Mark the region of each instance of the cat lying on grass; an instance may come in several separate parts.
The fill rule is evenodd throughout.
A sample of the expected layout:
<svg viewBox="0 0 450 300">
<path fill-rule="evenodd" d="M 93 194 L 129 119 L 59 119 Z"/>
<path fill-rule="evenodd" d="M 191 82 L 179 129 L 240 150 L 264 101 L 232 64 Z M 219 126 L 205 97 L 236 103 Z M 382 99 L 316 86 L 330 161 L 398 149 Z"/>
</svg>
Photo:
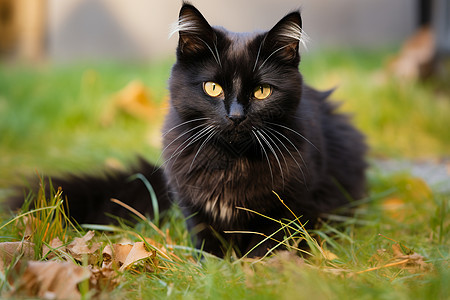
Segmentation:
<svg viewBox="0 0 450 300">
<path fill-rule="evenodd" d="M 125 217 L 130 213 L 109 200 L 114 197 L 144 213 L 153 214 L 153 206 L 148 190 L 141 180 L 129 180 L 131 175 L 139 173 L 146 177 L 156 194 L 160 211 L 168 209 L 173 202 L 178 203 L 187 219 L 187 223 L 197 247 L 218 256 L 224 256 L 228 247 L 233 247 L 241 255 L 262 256 L 284 238 L 280 224 L 260 215 L 264 215 L 276 220 L 293 219 L 293 214 L 312 227 L 318 216 L 348 203 L 349 199 L 359 199 L 365 194 L 365 156 L 366 150 L 363 135 L 352 126 L 345 115 L 335 112 L 335 105 L 326 100 L 332 92 L 319 92 L 304 84 L 299 68 L 299 45 L 302 41 L 302 20 L 299 12 L 293 12 L 285 16 L 270 31 L 251 33 L 232 33 L 221 27 L 211 27 L 199 11 L 190 4 L 183 4 L 175 31 L 180 36 L 170 80 L 170 106 L 163 132 L 163 166 L 157 167 L 142 161 L 138 168 L 127 173 L 112 174 L 105 178 L 77 177 L 53 180 L 54 186 L 61 186 L 69 202 L 71 216 L 81 223 L 106 223 L 111 221 L 105 213 Z M 261 235 L 241 232 L 257 232 L 268 236 L 279 230 L 270 240 Z M 284 200 L 283 204 L 274 192 Z"/>
</svg>

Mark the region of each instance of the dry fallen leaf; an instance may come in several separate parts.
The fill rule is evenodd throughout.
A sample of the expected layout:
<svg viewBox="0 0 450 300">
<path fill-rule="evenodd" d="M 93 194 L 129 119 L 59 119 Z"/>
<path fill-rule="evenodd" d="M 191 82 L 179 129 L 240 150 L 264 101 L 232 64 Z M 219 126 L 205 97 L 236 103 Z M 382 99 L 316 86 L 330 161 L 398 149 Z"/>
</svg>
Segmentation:
<svg viewBox="0 0 450 300">
<path fill-rule="evenodd" d="M 26 215 L 16 221 L 15 224 L 24 239 L 28 239 L 31 237 L 35 230 L 34 228 L 37 228 L 38 226 L 42 226 L 42 221 L 35 217 L 31 215 Z"/>
<path fill-rule="evenodd" d="M 10 265 L 15 257 L 21 256 L 26 259 L 33 259 L 35 255 L 34 243 L 23 241 L 25 242 L 6 242 L 0 243 L 0 272 L 4 272 L 6 267 Z"/>
<path fill-rule="evenodd" d="M 121 90 L 111 97 L 111 105 L 106 110 L 102 118 L 103 124 L 108 125 L 112 123 L 116 118 L 117 112 L 121 111 L 126 113 L 131 116 L 147 121 L 154 121 L 162 118 L 161 108 L 160 104 L 155 103 L 154 98 L 149 88 L 145 86 L 145 84 L 138 80 L 131 81 L 131 82 Z"/>
<path fill-rule="evenodd" d="M 89 281 L 90 283 L 90 287 L 101 291 L 106 289 L 110 290 L 116 286 L 119 282 L 118 274 L 111 266 L 111 264 L 102 267 L 94 266 L 90 268 L 91 272 L 91 276 Z"/>
<path fill-rule="evenodd" d="M 420 273 L 433 270 L 433 265 L 429 263 L 425 262 L 425 258 L 423 256 L 411 251 L 411 254 L 403 254 L 402 246 L 398 243 L 392 245 L 392 254 L 385 249 L 377 250 L 377 254 L 376 254 L 369 260 L 376 264 L 376 266 L 356 273 L 357 274 L 373 271 L 386 268 L 395 267 L 405 270 L 411 273 Z"/>
<path fill-rule="evenodd" d="M 65 257 L 65 253 L 62 251 L 65 251 L 65 247 L 63 247 L 64 243 L 58 238 L 54 238 L 54 239 L 50 241 L 49 246 L 45 245 L 43 245 L 43 257 L 49 259 L 53 258 L 57 256 L 56 253 L 60 254 Z"/>
<path fill-rule="evenodd" d="M 156 257 L 156 252 L 147 250 L 144 242 L 137 242 L 133 244 L 118 244 L 108 245 L 104 248 L 103 253 L 103 262 L 102 267 L 110 267 L 119 268 L 119 271 L 124 271 L 128 267 L 143 259 Z"/>
<path fill-rule="evenodd" d="M 14 294 L 24 294 L 30 297 L 37 297 L 47 299 L 80 299 L 81 295 L 78 289 L 78 283 L 90 278 L 91 272 L 87 269 L 70 262 L 45 261 L 45 262 L 30 261 L 21 277 L 19 279 L 17 287 L 15 290 Z"/>
<path fill-rule="evenodd" d="M 405 214 L 405 201 L 397 197 L 389 197 L 391 198 L 384 199 L 382 203 L 382 207 L 386 214 L 387 214 L 392 218 L 399 220 L 404 220 Z"/>
<path fill-rule="evenodd" d="M 293 251 L 281 250 L 282 251 L 277 251 L 275 256 L 272 257 L 267 260 L 267 264 L 274 267 L 278 270 L 282 270 L 286 267 L 287 263 L 288 265 L 292 265 L 293 262 L 297 268 L 304 268 L 306 264 L 305 263 L 304 259 L 300 257 L 294 252 Z"/>
<path fill-rule="evenodd" d="M 121 266 L 119 270 L 123 271 L 129 266 L 141 260 L 148 258 L 152 258 L 156 256 L 156 255 L 155 251 L 149 251 L 147 250 L 144 242 L 136 242 L 131 249 L 126 258 L 122 266 Z"/>
<path fill-rule="evenodd" d="M 421 255 L 417 253 L 408 254 L 404 254 L 401 248 L 400 244 L 393 244 L 392 247 L 394 257 L 399 260 L 405 260 L 405 263 L 399 266 L 401 268 L 407 270 L 411 273 L 416 273 L 424 271 L 427 271 L 432 269 L 432 265 L 429 263 L 425 262 L 425 258 Z"/>
<path fill-rule="evenodd" d="M 150 145 L 157 147 L 161 147 L 161 138 L 160 129 L 164 116 L 168 111 L 169 101 L 167 96 L 162 99 L 162 101 L 156 101 L 149 88 L 145 84 L 138 80 L 134 80 L 129 83 L 122 89 L 112 96 L 109 105 L 104 110 L 101 121 L 104 126 L 110 126 L 116 119 L 117 115 L 121 112 L 138 119 L 148 122 L 150 125 L 147 139 Z"/>
<path fill-rule="evenodd" d="M 72 255 L 73 258 L 79 261 L 83 261 L 83 259 L 87 257 L 89 264 L 93 264 L 97 262 L 99 257 L 98 252 L 102 244 L 92 242 L 91 246 L 88 246 L 89 243 L 95 235 L 95 231 L 88 231 L 83 237 L 79 238 L 75 238 L 67 247 L 68 252 Z"/>
<path fill-rule="evenodd" d="M 103 250 L 103 264 L 104 266 L 110 264 L 115 267 L 117 268 L 121 267 L 124 263 L 133 246 L 132 244 L 115 244 L 111 245 L 107 245 Z"/>
<path fill-rule="evenodd" d="M 323 255 L 325 256 L 326 260 L 334 260 L 340 258 L 337 255 L 330 251 L 326 249 L 323 249 Z"/>
</svg>

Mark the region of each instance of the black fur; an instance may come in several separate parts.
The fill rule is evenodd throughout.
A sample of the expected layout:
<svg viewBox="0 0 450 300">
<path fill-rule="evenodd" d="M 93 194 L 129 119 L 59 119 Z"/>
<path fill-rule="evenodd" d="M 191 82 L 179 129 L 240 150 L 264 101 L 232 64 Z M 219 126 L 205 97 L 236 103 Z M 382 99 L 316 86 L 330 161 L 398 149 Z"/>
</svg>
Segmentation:
<svg viewBox="0 0 450 300">
<path fill-rule="evenodd" d="M 68 199 L 68 205 L 70 217 L 74 219 L 80 224 L 102 224 L 117 223 L 117 217 L 133 221 L 137 217 L 129 210 L 118 204 L 112 202 L 111 199 L 117 199 L 135 209 L 139 212 L 153 218 L 153 205 L 151 195 L 148 187 L 147 182 L 151 185 L 158 200 L 158 207 L 159 211 L 164 212 L 170 208 L 172 203 L 168 198 L 167 185 L 162 170 L 149 163 L 141 158 L 136 168 L 126 171 L 107 172 L 108 174 L 103 176 L 87 175 L 71 175 L 59 177 L 53 177 L 49 180 L 45 179 L 45 189 L 47 196 L 50 196 L 50 189 L 52 186 L 55 190 L 60 186 L 62 189 L 62 199 Z M 8 205 L 12 208 L 18 208 L 23 204 L 24 198 L 19 191 L 17 195 L 9 199 Z M 35 186 L 25 188 L 33 191 L 37 191 L 39 188 L 36 183 Z M 18 188 L 18 190 L 23 190 L 24 188 Z M 139 178 L 145 178 L 144 181 Z"/>
<path fill-rule="evenodd" d="M 329 211 L 347 203 L 349 197 L 357 199 L 363 196 L 365 185 L 365 167 L 364 156 L 366 149 L 362 135 L 350 125 L 346 117 L 335 112 L 335 106 L 326 101 L 329 93 L 320 93 L 306 86 L 298 70 L 300 58 L 298 50 L 299 40 L 295 35 L 301 26 L 300 14 L 296 12 L 289 14 L 267 33 L 245 34 L 230 33 L 221 28 L 212 28 L 194 7 L 185 4 L 180 13 L 180 20 L 189 22 L 186 32 L 180 25 L 180 40 L 177 52 L 177 61 L 173 68 L 170 82 L 171 106 L 166 120 L 164 142 L 165 172 L 172 192 L 188 216 L 195 213 L 188 221 L 189 228 L 197 233 L 197 246 L 218 255 L 224 253 L 217 233 L 244 253 L 262 240 L 262 236 L 247 234 L 223 234 L 224 231 L 253 231 L 269 235 L 279 229 L 280 225 L 251 213 L 235 208 L 240 207 L 251 209 L 276 219 L 293 218 L 290 212 L 277 198 L 272 191 L 276 191 L 290 209 L 312 224 L 319 214 Z M 203 92 L 201 84 L 206 81 L 218 82 L 224 89 L 223 99 L 211 98 Z M 252 99 L 252 91 L 260 84 L 270 84 L 274 90 L 269 98 L 262 100 Z M 267 249 L 276 245 L 273 241 L 267 241 L 250 254 L 255 256 L 263 255 Z M 242 116 L 238 124 L 232 120 L 232 107 L 237 105 Z"/>
<path fill-rule="evenodd" d="M 170 82 L 171 106 L 165 122 L 163 137 L 164 172 L 170 195 L 181 207 L 188 218 L 188 226 L 195 237 L 197 246 L 220 257 L 224 255 L 223 239 L 244 254 L 263 239 L 260 235 L 228 233 L 223 231 L 253 231 L 269 235 L 281 228 L 279 224 L 237 208 L 244 207 L 276 219 L 293 218 L 289 210 L 278 200 L 273 191 L 277 192 L 291 210 L 311 226 L 321 213 L 328 212 L 347 203 L 349 198 L 358 199 L 364 195 L 366 164 L 364 160 L 366 149 L 363 136 L 350 124 L 347 117 L 335 112 L 335 106 L 326 100 L 331 92 L 319 92 L 305 85 L 298 69 L 300 58 L 298 49 L 301 33 L 301 17 L 297 11 L 285 17 L 268 32 L 248 34 L 231 33 L 222 28 L 211 27 L 198 10 L 186 3 L 180 11 L 177 61 L 173 67 Z M 151 210 L 147 203 L 140 202 L 141 193 L 148 194 L 145 189 L 138 189 L 136 194 L 129 194 L 123 184 L 127 176 L 121 174 L 111 185 L 105 181 L 89 178 L 70 183 L 70 193 L 66 183 L 61 183 L 73 205 L 72 214 L 81 221 L 106 221 L 102 216 L 103 209 L 111 212 L 110 207 L 103 207 L 103 203 L 113 197 L 124 199 L 142 211 Z M 165 182 L 157 172 L 150 179 L 158 191 L 160 206 L 167 209 L 169 202 L 165 196 Z M 216 99 L 206 95 L 203 89 L 203 82 L 214 81 L 222 86 L 224 94 Z M 274 88 L 268 99 L 258 100 L 253 97 L 254 89 L 261 84 L 268 84 Z M 85 194 L 71 191 L 85 185 L 99 188 L 98 195 L 91 195 L 81 201 Z M 260 256 L 277 243 L 269 240 L 254 250 L 249 256 Z M 100 187 L 111 192 L 102 197 Z M 274 238 L 282 239 L 281 233 Z"/>
</svg>

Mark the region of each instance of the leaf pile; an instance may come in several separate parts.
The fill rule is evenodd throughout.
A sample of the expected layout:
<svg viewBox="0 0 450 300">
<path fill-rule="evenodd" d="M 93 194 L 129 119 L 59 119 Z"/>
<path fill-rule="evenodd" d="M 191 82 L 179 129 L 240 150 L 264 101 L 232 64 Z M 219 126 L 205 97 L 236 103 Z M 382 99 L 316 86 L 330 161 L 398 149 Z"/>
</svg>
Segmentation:
<svg viewBox="0 0 450 300">
<path fill-rule="evenodd" d="M 421 255 L 400 244 L 401 243 L 396 243 L 392 245 L 391 252 L 386 249 L 379 249 L 376 254 L 372 257 L 371 261 L 375 266 L 366 270 L 358 272 L 356 273 L 363 273 L 392 267 L 396 267 L 414 274 L 432 271 L 433 265 L 427 262 L 425 258 Z"/>
<path fill-rule="evenodd" d="M 38 297 L 46 299 L 81 299 L 79 284 L 88 280 L 90 289 L 99 292 L 106 288 L 111 289 L 120 282 L 120 275 L 127 270 L 133 270 L 142 269 L 148 272 L 158 272 L 158 259 L 157 250 L 153 249 L 149 242 L 157 243 L 148 239 L 140 242 L 121 244 L 110 244 L 104 245 L 93 241 L 95 231 L 89 231 L 83 236 L 75 239 L 66 245 L 56 237 L 49 244 L 43 247 L 42 253 L 44 258 L 51 259 L 46 261 L 34 261 L 36 246 L 30 242 L 10 242 L 0 243 L 0 271 L 7 273 L 9 282 L 13 287 L 12 295 L 20 295 L 30 297 Z M 164 256 L 170 259 L 176 256 L 165 253 Z"/>
</svg>

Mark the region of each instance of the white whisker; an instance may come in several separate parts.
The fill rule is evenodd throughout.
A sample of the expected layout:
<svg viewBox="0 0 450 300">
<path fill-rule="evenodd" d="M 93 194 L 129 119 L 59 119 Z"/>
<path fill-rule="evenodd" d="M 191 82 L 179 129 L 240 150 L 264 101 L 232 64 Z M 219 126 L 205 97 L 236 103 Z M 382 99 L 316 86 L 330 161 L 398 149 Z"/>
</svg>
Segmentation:
<svg viewBox="0 0 450 300">
<path fill-rule="evenodd" d="M 309 36 L 305 33 L 303 29 L 298 24 L 294 22 L 290 22 L 287 26 L 286 25 L 280 33 L 279 32 L 280 35 L 289 39 L 293 39 L 299 41 L 306 50 L 307 50 L 307 45 L 306 45 L 310 40 Z"/>
<path fill-rule="evenodd" d="M 185 150 L 194 143 L 209 133 L 209 131 L 215 126 L 210 125 L 196 133 L 187 139 L 180 145 L 178 146 L 172 154 L 170 158 L 165 162 L 166 164 L 169 162 L 176 156 L 176 160 L 172 162 L 172 166 L 184 151 Z M 185 147 L 180 150 L 179 149 L 184 146 Z M 184 145 L 187 143 L 186 147 Z"/>
<path fill-rule="evenodd" d="M 169 34 L 169 38 L 170 38 L 175 34 L 179 32 L 185 32 L 196 33 L 200 31 L 201 30 L 197 22 L 189 18 L 184 17 L 180 17 L 179 20 L 178 20 L 171 24 Z"/>
<path fill-rule="evenodd" d="M 295 150 L 299 156 L 302 161 L 304 166 L 307 168 L 306 164 L 301 154 L 298 149 L 286 136 L 279 132 L 269 127 L 266 128 L 270 130 L 270 131 L 266 133 L 270 133 L 285 149 L 294 161 L 299 169 L 302 175 L 304 183 L 308 191 L 308 186 L 306 180 L 305 174 L 302 168 L 291 152 L 287 147 L 275 134 L 275 133 L 280 135 L 290 143 L 290 144 Z"/>
<path fill-rule="evenodd" d="M 218 52 L 217 54 L 217 58 L 214 52 L 207 42 L 206 42 L 202 39 L 200 37 L 196 37 L 200 40 L 205 44 L 210 51 L 213 56 L 213 57 L 217 63 L 220 67 L 222 66 L 218 56 Z"/>
<path fill-rule="evenodd" d="M 265 157 L 268 164 L 269 169 L 271 177 L 272 184 L 272 188 L 274 185 L 274 180 L 272 171 L 271 164 L 266 151 L 261 141 L 258 137 L 255 131 L 253 129 L 252 132 L 257 140 Z"/>
<path fill-rule="evenodd" d="M 210 139 L 216 134 L 215 129 L 216 128 L 211 128 L 211 129 L 208 136 L 202 143 L 196 153 L 190 165 L 189 171 L 191 170 L 195 160 L 200 152 Z"/>
<path fill-rule="evenodd" d="M 302 138 L 312 146 L 320 153 L 320 150 L 310 141 L 304 136 L 298 132 L 294 130 L 293 129 L 283 125 L 275 123 L 270 122 L 266 122 L 269 124 L 281 127 L 290 131 L 296 134 Z"/>
<path fill-rule="evenodd" d="M 170 26 L 169 38 L 171 38 L 174 34 L 183 32 L 187 34 L 193 35 L 197 39 L 204 43 L 208 49 L 209 49 L 218 65 L 222 67 L 219 54 L 216 43 L 214 43 L 215 53 L 208 43 L 201 38 L 199 33 L 201 33 L 202 29 L 195 20 L 188 18 L 184 17 L 180 17 L 179 19 Z"/>
<path fill-rule="evenodd" d="M 222 68 L 220 57 L 217 46 L 217 37 L 216 35 L 216 39 L 214 43 L 214 47 L 217 57 L 217 61 L 220 67 Z"/>
<path fill-rule="evenodd" d="M 197 126 L 196 126 L 190 129 L 185 131 L 179 135 L 174 139 L 167 145 L 164 148 L 161 152 L 161 153 L 157 161 L 158 163 L 160 159 L 161 159 L 168 147 L 169 147 L 175 142 L 179 139 L 181 138 L 190 132 L 191 132 L 199 128 L 206 126 L 206 124 L 202 124 Z M 173 127 L 172 129 L 174 129 Z"/>
<path fill-rule="evenodd" d="M 198 119 L 189 120 L 181 123 L 175 126 L 174 126 L 165 132 L 164 132 L 162 136 L 164 137 L 170 132 L 175 129 L 179 127 L 193 122 L 198 121 L 208 120 L 210 118 L 196 118 Z"/>
<path fill-rule="evenodd" d="M 261 69 L 266 62 L 270 59 L 270 57 L 279 51 L 289 46 L 290 45 L 286 45 L 284 46 L 283 46 L 273 51 L 263 62 L 259 67 L 258 69 Z"/>
<path fill-rule="evenodd" d="M 256 132 L 266 144 L 269 148 L 270 152 L 271 151 L 275 158 L 279 167 L 283 184 L 284 186 L 284 175 L 282 167 L 280 161 L 276 152 L 264 135 L 258 129 L 254 128 Z"/>
<path fill-rule="evenodd" d="M 296 151 L 300 157 L 304 166 L 305 166 L 307 172 L 309 172 L 307 165 L 302 155 L 298 149 L 290 139 L 285 135 L 278 131 L 272 128 L 268 127 L 267 127 L 268 129 L 274 133 L 275 133 L 281 136 L 289 142 L 290 144 Z"/>
<path fill-rule="evenodd" d="M 260 55 L 261 49 L 266 39 L 267 35 L 266 34 L 260 44 L 257 55 L 253 69 L 253 73 L 255 71 Z"/>
<path fill-rule="evenodd" d="M 157 165 L 161 160 L 165 152 L 168 148 L 169 147 L 178 140 L 190 132 L 191 132 L 199 128 L 206 126 L 206 124 L 201 124 L 183 132 L 180 134 L 168 144 L 163 148 L 156 162 Z M 183 125 L 185 125 L 192 122 L 202 120 L 206 120 L 209 118 L 198 118 L 200 119 L 196 119 L 184 122 L 173 127 L 167 131 L 163 134 L 163 138 L 165 136 L 171 131 Z M 161 166 L 156 169 L 156 170 L 160 170 Z"/>
</svg>

